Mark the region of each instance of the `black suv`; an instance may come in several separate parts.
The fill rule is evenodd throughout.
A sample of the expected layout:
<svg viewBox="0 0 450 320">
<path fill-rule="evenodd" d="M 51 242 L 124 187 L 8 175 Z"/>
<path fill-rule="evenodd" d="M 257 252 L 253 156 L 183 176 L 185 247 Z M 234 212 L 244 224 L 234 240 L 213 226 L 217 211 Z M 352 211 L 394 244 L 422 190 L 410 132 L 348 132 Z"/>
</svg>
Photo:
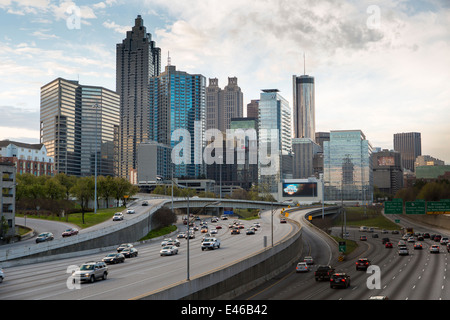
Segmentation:
<svg viewBox="0 0 450 320">
<path fill-rule="evenodd" d="M 332 275 L 330 279 L 330 288 L 339 287 L 348 288 L 350 285 L 350 276 L 344 273 L 336 273 Z"/>
<path fill-rule="evenodd" d="M 326 280 L 330 279 L 331 275 L 335 273 L 335 268 L 331 266 L 319 266 L 316 270 L 314 274 L 316 282 L 317 281 L 322 280 Z"/>
</svg>

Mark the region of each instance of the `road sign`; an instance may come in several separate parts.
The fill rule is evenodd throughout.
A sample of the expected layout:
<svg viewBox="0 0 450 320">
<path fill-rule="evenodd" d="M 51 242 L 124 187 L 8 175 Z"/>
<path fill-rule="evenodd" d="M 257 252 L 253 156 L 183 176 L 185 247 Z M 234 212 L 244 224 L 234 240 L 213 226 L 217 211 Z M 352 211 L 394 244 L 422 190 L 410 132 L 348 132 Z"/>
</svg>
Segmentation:
<svg viewBox="0 0 450 320">
<path fill-rule="evenodd" d="M 425 200 L 417 200 L 413 201 L 409 201 L 405 202 L 405 210 L 406 214 L 426 214 L 426 205 Z"/>
<path fill-rule="evenodd" d="M 385 201 L 384 204 L 385 210 L 385 214 L 402 214 L 403 212 L 403 200 L 401 199 L 395 199 L 392 201 Z"/>
<path fill-rule="evenodd" d="M 429 201 L 427 204 L 427 214 L 450 214 L 450 200 L 446 199 L 447 200 L 435 201 Z"/>
<path fill-rule="evenodd" d="M 346 242 L 344 241 L 339 241 L 339 252 L 345 252 L 346 250 Z"/>
</svg>

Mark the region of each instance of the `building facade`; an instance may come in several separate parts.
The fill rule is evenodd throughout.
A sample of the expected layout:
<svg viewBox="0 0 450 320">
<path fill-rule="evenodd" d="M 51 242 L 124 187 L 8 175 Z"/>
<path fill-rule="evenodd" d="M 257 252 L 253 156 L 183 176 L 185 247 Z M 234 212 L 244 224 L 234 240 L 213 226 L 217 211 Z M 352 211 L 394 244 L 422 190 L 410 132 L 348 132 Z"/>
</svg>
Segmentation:
<svg viewBox="0 0 450 320">
<path fill-rule="evenodd" d="M 116 172 L 118 176 L 129 179 L 131 170 L 137 168 L 137 147 L 139 143 L 150 140 L 149 124 L 150 120 L 149 99 L 148 85 L 151 78 L 159 75 L 161 71 L 161 52 L 152 39 L 151 34 L 146 32 L 146 28 L 142 17 L 138 15 L 132 30 L 127 32 L 126 38 L 116 46 L 116 91 L 120 96 L 120 125 L 118 134 L 117 159 L 117 165 Z"/>
<path fill-rule="evenodd" d="M 115 159 L 114 154 L 114 140 L 119 124 L 119 104 L 120 98 L 118 94 L 102 87 L 81 85 L 76 81 L 59 78 L 45 85 L 41 89 L 40 122 L 40 142 L 45 145 L 48 156 L 54 159 L 55 173 L 63 173 L 76 176 L 89 176 L 95 174 L 95 159 L 97 156 L 97 165 L 98 175 L 114 175 L 113 164 Z"/>
<path fill-rule="evenodd" d="M 293 75 L 293 112 L 294 138 L 308 138 L 314 141 L 315 139 L 315 94 L 314 77 L 306 75 L 299 76 Z"/>
<path fill-rule="evenodd" d="M 223 90 L 219 86 L 217 78 L 209 79 L 209 84 L 206 90 L 206 129 L 217 129 L 224 133 L 230 128 L 230 123 L 232 118 L 238 118 L 243 116 L 243 93 L 238 85 L 238 81 L 236 77 L 228 77 L 228 84 Z"/>
<path fill-rule="evenodd" d="M 410 132 L 408 133 L 400 133 L 394 134 L 394 143 L 393 143 L 395 151 L 400 152 L 402 159 L 402 164 L 404 168 L 413 172 L 415 171 L 414 165 L 416 158 L 421 155 L 421 133 L 417 132 Z"/>
<path fill-rule="evenodd" d="M 17 174 L 29 173 L 38 176 L 45 175 L 54 176 L 56 172 L 53 158 L 48 156 L 46 148 L 44 144 L 30 144 L 6 140 L 0 141 L 0 159 L 6 160 L 15 164 L 17 170 Z"/>
<path fill-rule="evenodd" d="M 190 148 L 189 163 L 177 164 L 174 168 L 174 177 L 181 178 L 196 178 L 205 175 L 205 166 L 203 162 L 203 149 L 205 145 L 203 137 L 205 130 L 206 121 L 205 108 L 206 104 L 205 99 L 206 81 L 205 77 L 199 74 L 191 74 L 181 71 L 177 71 L 175 66 L 168 65 L 163 73 L 156 77 L 151 78 L 149 84 L 149 90 L 150 94 L 149 107 L 151 111 L 150 120 L 148 125 L 151 140 L 167 145 L 174 149 L 180 142 L 179 138 L 172 140 L 174 131 L 178 129 L 186 129 L 190 136 L 190 141 L 188 141 Z"/>
<path fill-rule="evenodd" d="M 403 188 L 403 173 L 401 160 L 401 156 L 399 152 L 386 150 L 382 150 L 373 154 L 373 170 L 374 186 L 378 188 L 381 192 L 386 193 L 390 195 L 395 195 L 397 191 Z"/>
<path fill-rule="evenodd" d="M 15 235 L 15 208 L 16 176 L 16 168 L 14 164 L 10 162 L 6 161 L 4 162 L 0 162 L 0 191 L 1 189 L 0 198 L 0 244 L 6 237 L 10 237 Z"/>
<path fill-rule="evenodd" d="M 371 203 L 373 200 L 373 186 L 372 155 L 372 147 L 361 130 L 330 131 L 330 141 L 324 141 L 324 173 L 325 195 L 325 201 L 355 201 L 361 203 Z"/>
<path fill-rule="evenodd" d="M 293 161 L 292 156 L 291 109 L 287 100 L 279 94 L 279 90 L 275 89 L 266 89 L 260 95 L 258 120 L 259 150 L 266 147 L 267 153 L 273 160 L 266 164 L 267 159 L 258 158 L 258 182 L 261 187 L 267 187 L 271 193 L 278 193 L 278 183 L 283 179 L 288 179 L 292 178 Z M 276 142 L 276 149 L 272 149 L 273 142 Z"/>
</svg>

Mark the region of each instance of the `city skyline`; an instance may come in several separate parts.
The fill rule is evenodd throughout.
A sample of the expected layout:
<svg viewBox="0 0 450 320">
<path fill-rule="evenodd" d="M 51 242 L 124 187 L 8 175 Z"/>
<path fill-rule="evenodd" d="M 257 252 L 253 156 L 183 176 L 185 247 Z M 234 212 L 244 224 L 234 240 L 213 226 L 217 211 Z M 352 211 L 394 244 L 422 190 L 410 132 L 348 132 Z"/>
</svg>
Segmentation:
<svg viewBox="0 0 450 320">
<path fill-rule="evenodd" d="M 259 97 L 262 88 L 277 88 L 293 108 L 292 75 L 303 74 L 303 52 L 306 56 L 306 74 L 315 77 L 316 109 L 316 132 L 336 130 L 362 130 L 374 147 L 393 149 L 393 134 L 405 132 L 420 132 L 422 136 L 422 154 L 432 156 L 450 163 L 450 149 L 447 144 L 450 134 L 446 121 L 450 118 L 450 93 L 446 86 L 450 78 L 450 50 L 448 20 L 450 6 L 443 1 L 385 1 L 377 5 L 367 1 L 344 2 L 338 5 L 325 1 L 316 4 L 303 1 L 268 1 L 261 3 L 255 1 L 218 3 L 214 1 L 172 1 L 169 5 L 162 1 L 136 1 L 106 0 L 102 2 L 37 0 L 32 2 L 23 0 L 0 0 L 1 29 L 0 34 L 1 77 L 0 106 L 0 140 L 7 139 L 31 143 L 39 142 L 39 91 L 41 86 L 59 77 L 85 84 L 114 90 L 116 79 L 116 44 L 121 42 L 133 25 L 137 15 L 142 15 L 148 32 L 161 50 L 161 67 L 167 65 L 166 57 L 169 51 L 172 63 L 182 70 L 210 78 L 226 79 L 230 77 L 237 77 L 244 96 L 244 105 Z"/>
</svg>

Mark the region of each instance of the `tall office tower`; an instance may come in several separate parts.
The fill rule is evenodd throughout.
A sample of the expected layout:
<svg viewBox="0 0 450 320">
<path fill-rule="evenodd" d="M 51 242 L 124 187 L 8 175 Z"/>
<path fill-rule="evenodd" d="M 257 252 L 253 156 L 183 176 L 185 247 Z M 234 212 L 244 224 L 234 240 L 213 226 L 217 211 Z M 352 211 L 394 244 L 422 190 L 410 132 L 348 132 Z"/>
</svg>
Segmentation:
<svg viewBox="0 0 450 320">
<path fill-rule="evenodd" d="M 160 49 L 155 46 L 155 42 L 151 40 L 151 34 L 146 32 L 146 28 L 140 15 L 135 19 L 135 25 L 132 30 L 127 32 L 126 38 L 122 42 L 116 46 L 116 90 L 120 95 L 120 127 L 118 135 L 118 144 L 117 165 L 116 174 L 124 178 L 130 178 L 130 172 L 137 168 L 137 148 L 138 144 L 149 139 L 149 128 L 148 124 L 150 120 L 149 100 L 148 85 L 151 78 L 159 75 L 161 70 L 161 54 Z"/>
<path fill-rule="evenodd" d="M 401 161 L 401 156 L 399 152 L 386 150 L 381 150 L 381 151 L 373 153 L 373 171 L 374 185 L 378 188 L 380 192 L 386 193 L 391 195 L 395 195 L 397 191 L 403 188 L 403 173 Z"/>
<path fill-rule="evenodd" d="M 304 179 L 309 178 L 315 176 L 315 163 L 314 161 L 318 154 L 322 151 L 321 147 L 317 144 L 310 138 L 292 138 L 293 163 L 294 161 L 293 170 L 293 179 Z"/>
<path fill-rule="evenodd" d="M 366 138 L 362 131 L 358 130 L 340 131 L 330 131 L 330 141 L 324 141 L 324 170 L 325 192 L 325 201 L 357 201 L 361 203 L 371 203 L 373 198 L 372 148 L 371 144 Z"/>
<path fill-rule="evenodd" d="M 243 117 L 243 94 L 237 83 L 237 77 L 228 77 L 228 85 L 223 90 L 219 87 L 217 78 L 209 79 L 209 85 L 206 90 L 206 115 L 207 129 L 218 129 L 224 133 L 230 128 L 231 118 Z"/>
<path fill-rule="evenodd" d="M 97 175 L 114 175 L 113 167 L 114 159 L 114 138 L 118 131 L 119 121 L 120 98 L 118 94 L 110 90 L 101 87 L 80 85 L 78 81 L 74 81 L 58 78 L 41 87 L 40 124 L 40 142 L 46 146 L 48 157 L 53 157 L 55 165 L 55 172 L 78 176 L 89 176 L 95 174 L 95 159 L 97 153 Z"/>
<path fill-rule="evenodd" d="M 248 104 L 247 105 L 247 117 L 250 118 L 258 118 L 258 112 L 259 100 L 250 100 L 252 101 Z"/>
<path fill-rule="evenodd" d="M 149 126 L 150 139 L 159 143 L 170 146 L 173 148 L 181 142 L 177 140 L 172 142 L 172 133 L 177 129 L 186 129 L 189 133 L 191 138 L 190 143 L 191 153 L 189 157 L 190 163 L 181 164 L 175 165 L 174 172 L 174 176 L 179 178 L 184 177 L 197 178 L 205 174 L 205 168 L 202 157 L 204 145 L 203 138 L 206 123 L 205 116 L 205 103 L 206 78 L 198 74 L 191 74 L 181 71 L 177 71 L 175 66 L 168 65 L 163 73 L 156 77 L 150 79 L 149 90 L 150 95 L 149 104 L 151 112 Z"/>
<path fill-rule="evenodd" d="M 309 138 L 315 141 L 315 96 L 314 77 L 306 75 L 299 76 L 293 75 L 293 105 L 294 133 L 294 138 Z"/>
<path fill-rule="evenodd" d="M 400 133 L 394 134 L 394 150 L 401 153 L 403 169 L 404 168 L 414 172 L 414 163 L 417 157 L 421 155 L 421 134 L 417 132 L 411 132 L 407 133 Z"/>
<path fill-rule="evenodd" d="M 278 193 L 278 183 L 283 179 L 288 179 L 292 178 L 293 161 L 292 154 L 291 111 L 289 104 L 286 99 L 281 96 L 278 89 L 269 89 L 264 91 L 260 94 L 258 124 L 259 144 L 259 151 L 263 146 L 267 147 L 268 155 L 276 155 L 275 163 L 268 165 L 263 164 L 264 159 L 259 158 L 258 178 L 260 186 L 266 187 L 267 186 L 271 193 Z M 278 150 L 271 150 L 271 141 L 277 138 L 271 134 L 273 129 L 277 131 L 278 145 Z M 264 174 L 267 168 L 275 166 L 275 173 L 271 174 Z"/>
</svg>

